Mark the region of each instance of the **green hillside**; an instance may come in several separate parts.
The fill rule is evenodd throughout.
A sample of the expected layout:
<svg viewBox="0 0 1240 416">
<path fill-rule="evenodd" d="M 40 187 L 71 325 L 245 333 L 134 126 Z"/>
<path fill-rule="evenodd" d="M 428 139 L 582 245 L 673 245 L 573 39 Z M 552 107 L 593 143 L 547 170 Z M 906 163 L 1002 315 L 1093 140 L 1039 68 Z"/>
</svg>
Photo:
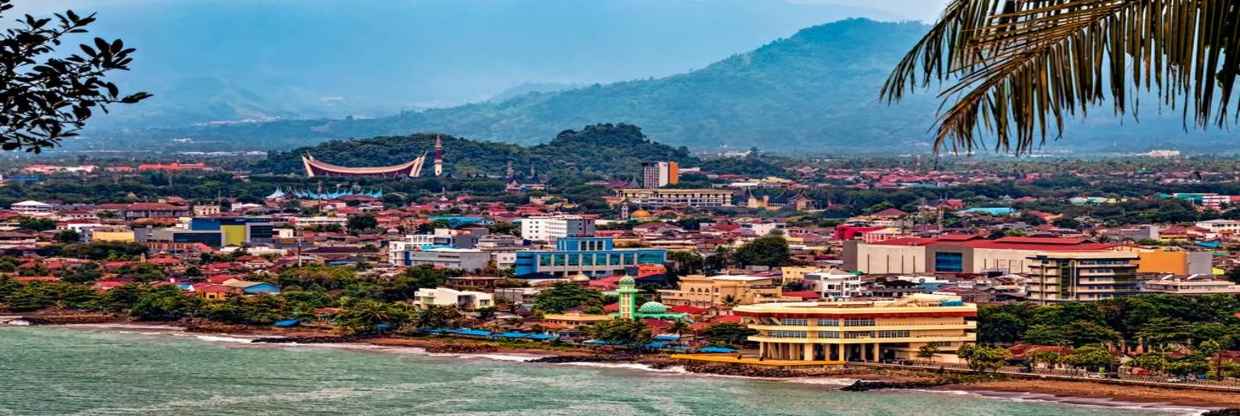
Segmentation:
<svg viewBox="0 0 1240 416">
<path fill-rule="evenodd" d="M 440 135 L 445 149 L 445 172 L 458 177 L 482 175 L 495 176 L 504 174 L 510 160 L 518 177 L 528 178 L 532 169 L 540 177 L 573 177 L 630 178 L 638 176 L 643 161 L 672 160 L 687 164 L 700 163 L 686 148 L 676 148 L 654 142 L 647 138 L 637 126 L 622 124 L 601 124 L 561 132 L 547 143 L 530 147 L 494 142 L 470 140 L 448 135 Z M 301 154 L 309 153 L 322 161 L 345 166 L 383 166 L 407 162 L 425 153 L 432 154 L 436 133 L 353 140 L 338 140 L 284 152 L 271 152 L 268 158 L 255 166 L 256 171 L 265 173 L 294 174 L 302 172 Z M 422 175 L 431 175 L 430 155 Z"/>
</svg>

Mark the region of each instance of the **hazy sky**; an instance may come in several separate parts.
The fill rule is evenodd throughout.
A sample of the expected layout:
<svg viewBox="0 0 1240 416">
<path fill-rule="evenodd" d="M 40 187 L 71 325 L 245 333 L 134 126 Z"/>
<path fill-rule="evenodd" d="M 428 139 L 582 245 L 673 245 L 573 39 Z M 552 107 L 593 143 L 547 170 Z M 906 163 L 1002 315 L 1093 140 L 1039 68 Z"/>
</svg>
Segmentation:
<svg viewBox="0 0 1240 416">
<path fill-rule="evenodd" d="M 401 108 L 452 105 L 483 100 L 510 87 L 529 82 L 600 83 L 665 76 L 690 71 L 737 53 L 748 51 L 807 27 L 851 17 L 866 17 L 881 20 L 929 20 L 939 15 L 944 0 L 17 0 L 18 11 L 44 15 L 71 7 L 80 14 L 97 11 L 99 20 L 93 32 L 106 38 L 120 37 L 138 50 L 132 72 L 119 77 L 121 83 L 157 93 L 149 108 L 157 108 L 166 100 L 205 101 L 205 96 L 224 89 L 236 97 L 261 96 L 268 100 L 296 103 L 335 98 L 355 108 L 383 112 Z"/>
</svg>

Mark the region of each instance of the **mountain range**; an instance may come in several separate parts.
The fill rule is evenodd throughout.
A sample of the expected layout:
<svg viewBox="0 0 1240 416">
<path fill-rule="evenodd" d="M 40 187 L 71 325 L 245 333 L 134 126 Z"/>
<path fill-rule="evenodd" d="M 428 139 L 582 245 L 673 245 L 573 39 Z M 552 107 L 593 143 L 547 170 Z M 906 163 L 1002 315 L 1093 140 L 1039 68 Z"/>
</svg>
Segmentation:
<svg viewBox="0 0 1240 416">
<path fill-rule="evenodd" d="M 418 132 L 436 132 L 455 136 L 528 145 L 540 143 L 566 129 L 598 123 L 626 123 L 640 126 L 647 136 L 661 143 L 698 149 L 749 148 L 787 152 L 877 152 L 928 153 L 931 148 L 930 132 L 939 102 L 933 91 L 913 96 L 894 106 L 878 100 L 882 83 L 898 59 L 928 28 L 916 22 L 882 22 L 866 19 L 849 19 L 803 29 L 788 38 L 778 39 L 749 52 L 733 55 L 703 68 L 678 75 L 564 89 L 556 85 L 532 87 L 508 98 L 452 107 L 402 112 L 391 116 L 372 118 L 293 120 L 165 129 L 136 129 L 96 132 L 94 138 L 145 148 L 163 146 L 171 138 L 188 138 L 193 145 L 221 149 L 284 149 L 332 139 L 406 135 Z M 1108 111 L 1096 111 L 1088 120 L 1070 123 L 1062 140 L 1047 145 L 1046 151 L 1129 151 L 1165 147 L 1203 150 L 1218 146 L 1234 147 L 1226 132 L 1184 132 L 1177 112 L 1143 115 L 1138 129 L 1133 121 L 1112 117 Z M 95 146 L 107 146 L 104 141 L 95 140 Z"/>
</svg>

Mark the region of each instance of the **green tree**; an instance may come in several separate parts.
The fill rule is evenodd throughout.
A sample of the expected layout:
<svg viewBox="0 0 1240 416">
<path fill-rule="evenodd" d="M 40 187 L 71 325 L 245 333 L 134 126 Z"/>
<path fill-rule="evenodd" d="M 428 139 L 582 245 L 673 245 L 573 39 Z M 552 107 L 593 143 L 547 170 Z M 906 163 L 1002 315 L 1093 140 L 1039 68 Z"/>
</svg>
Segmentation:
<svg viewBox="0 0 1240 416">
<path fill-rule="evenodd" d="M 348 217 L 347 228 L 352 232 L 363 232 L 373 230 L 378 227 L 378 221 L 373 215 L 356 215 Z"/>
<path fill-rule="evenodd" d="M 92 45 L 83 44 L 78 47 L 82 53 L 68 53 L 59 47 L 72 35 L 85 33 L 96 20 L 94 15 L 80 16 L 71 10 L 50 18 L 36 18 L 28 15 L 18 20 L 0 36 L 0 95 L 4 116 L 0 121 L 0 150 L 23 150 L 37 153 L 46 148 L 59 145 L 62 139 L 76 136 L 97 108 L 105 111 L 110 104 L 133 104 L 148 98 L 150 94 L 143 92 L 121 97 L 119 87 L 105 78 L 109 73 L 128 70 L 134 49 L 126 47 L 120 39 L 109 41 L 96 37 Z M 0 0 L 0 15 L 13 9 L 11 0 Z"/>
<path fill-rule="evenodd" d="M 18 223 L 18 227 L 25 230 L 38 231 L 38 232 L 52 230 L 56 228 L 56 222 L 53 220 L 45 218 L 22 217 Z M 5 136 L 0 136 L 1 139 Z"/>
<path fill-rule="evenodd" d="M 601 306 L 603 301 L 601 293 L 569 283 L 559 283 L 550 288 L 539 293 L 534 302 L 534 308 L 543 312 L 558 313 L 571 309 L 586 306 Z"/>
<path fill-rule="evenodd" d="M 937 356 L 940 351 L 937 345 L 933 343 L 927 343 L 919 347 L 917 354 L 918 357 L 923 359 L 927 362 L 932 362 L 935 357 Z"/>
<path fill-rule="evenodd" d="M 141 320 L 156 321 L 173 321 L 190 316 L 196 312 L 201 302 L 199 298 L 188 295 L 182 290 L 174 285 L 156 287 L 141 293 L 130 310 L 131 315 Z"/>
<path fill-rule="evenodd" d="M 1077 348 L 1070 354 L 1064 358 L 1064 363 L 1070 366 L 1087 370 L 1096 370 L 1101 371 L 1110 369 L 1116 364 L 1116 358 L 1105 347 L 1092 345 Z"/>
<path fill-rule="evenodd" d="M 59 232 L 54 236 L 54 240 L 61 243 L 75 243 L 80 242 L 82 237 L 81 234 L 73 230 L 64 230 Z"/>
<path fill-rule="evenodd" d="M 597 322 L 586 328 L 585 332 L 595 339 L 603 341 L 613 345 L 620 345 L 630 347 L 636 347 L 649 342 L 652 337 L 650 330 L 640 321 L 625 319 L 613 319 L 611 320 Z"/>
<path fill-rule="evenodd" d="M 1161 373 L 1167 370 L 1168 360 L 1165 353 L 1153 352 L 1143 354 L 1136 357 L 1129 363 L 1131 366 L 1144 369 L 1156 373 Z"/>
<path fill-rule="evenodd" d="M 94 263 L 87 263 L 80 265 L 69 268 L 61 277 L 61 280 L 69 283 L 86 284 L 92 283 L 102 277 L 102 271 L 98 264 Z"/>
<path fill-rule="evenodd" d="M 421 329 L 450 328 L 459 326 L 464 317 L 461 314 L 456 308 L 444 306 L 436 306 L 432 305 L 421 308 L 415 312 L 413 322 L 414 327 Z"/>
<path fill-rule="evenodd" d="M 1063 357 L 1058 352 L 1052 351 L 1039 351 L 1032 353 L 1029 359 L 1031 366 L 1036 366 L 1038 362 L 1045 364 L 1050 368 L 1054 368 L 1063 362 Z"/>
<path fill-rule="evenodd" d="M 728 323 L 722 323 L 713 325 L 705 329 L 701 334 L 713 344 L 723 344 L 737 346 L 746 344 L 748 337 L 759 334 L 756 330 L 751 329 L 744 325 Z"/>
<path fill-rule="evenodd" d="M 395 328 L 409 321 L 414 314 L 410 309 L 402 304 L 386 303 L 368 299 L 363 299 L 348 303 L 336 318 L 338 324 L 350 334 L 368 334 L 377 331 L 382 324 Z"/>
<path fill-rule="evenodd" d="M 1011 358 L 1011 354 L 1007 349 L 996 347 L 991 347 L 973 344 L 966 344 L 956 351 L 958 356 L 966 361 L 970 369 L 981 372 L 995 371 L 1003 367 L 1007 360 Z"/>
<path fill-rule="evenodd" d="M 783 266 L 789 263 L 791 256 L 786 240 L 781 235 L 769 235 L 754 240 L 741 246 L 733 256 L 736 262 L 744 266 L 756 265 L 760 266 L 777 267 Z"/>
</svg>

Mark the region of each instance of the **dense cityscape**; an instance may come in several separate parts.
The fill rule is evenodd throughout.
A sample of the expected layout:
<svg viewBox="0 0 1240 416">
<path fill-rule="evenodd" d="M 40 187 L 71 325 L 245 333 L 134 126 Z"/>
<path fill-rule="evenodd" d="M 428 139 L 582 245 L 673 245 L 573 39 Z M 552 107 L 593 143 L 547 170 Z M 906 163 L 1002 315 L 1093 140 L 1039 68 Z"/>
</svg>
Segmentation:
<svg viewBox="0 0 1240 416">
<path fill-rule="evenodd" d="M 1240 146 L 1230 124 L 1240 119 L 1240 3 L 1221 0 L 842 0 L 362 1 L 318 0 L 0 1 L 0 401 L 0 415 L 777 415 L 1240 416 Z"/>
<path fill-rule="evenodd" d="M 301 173 L 255 174 L 249 169 L 262 161 L 211 158 L 190 162 L 124 162 L 70 163 L 63 159 L 15 166 L 4 176 L 9 204 L 3 217 L 0 299 L 10 323 L 174 322 L 202 332 L 247 333 L 289 340 L 357 340 L 458 351 L 529 350 L 588 352 L 589 359 L 683 362 L 702 372 L 800 371 L 859 364 L 1109 379 L 1145 383 L 1235 388 L 1240 378 L 1240 259 L 1232 249 L 1240 237 L 1240 188 L 1233 159 L 1182 156 L 1173 151 L 1098 160 L 930 161 L 913 158 L 797 159 L 749 151 L 709 156 L 693 167 L 673 160 L 644 160 L 607 178 L 588 165 L 541 175 L 503 165 L 502 174 L 459 178 L 448 166 L 454 151 L 438 135 L 407 138 L 429 150 L 410 162 L 389 166 L 343 166 L 327 162 L 340 155 L 304 152 Z M 149 184 L 143 196 L 52 191 L 69 181 L 84 189 L 127 181 Z M 636 134 L 642 143 L 654 145 L 632 126 L 603 125 L 583 131 Z M 268 186 L 261 198 L 231 196 L 253 186 Z M 578 146 L 601 145 L 593 135 L 572 137 Z M 215 182 L 228 183 L 209 197 L 196 190 Z M 418 192 L 392 191 L 423 180 Z M 42 193 L 47 199 L 13 199 Z"/>
</svg>

